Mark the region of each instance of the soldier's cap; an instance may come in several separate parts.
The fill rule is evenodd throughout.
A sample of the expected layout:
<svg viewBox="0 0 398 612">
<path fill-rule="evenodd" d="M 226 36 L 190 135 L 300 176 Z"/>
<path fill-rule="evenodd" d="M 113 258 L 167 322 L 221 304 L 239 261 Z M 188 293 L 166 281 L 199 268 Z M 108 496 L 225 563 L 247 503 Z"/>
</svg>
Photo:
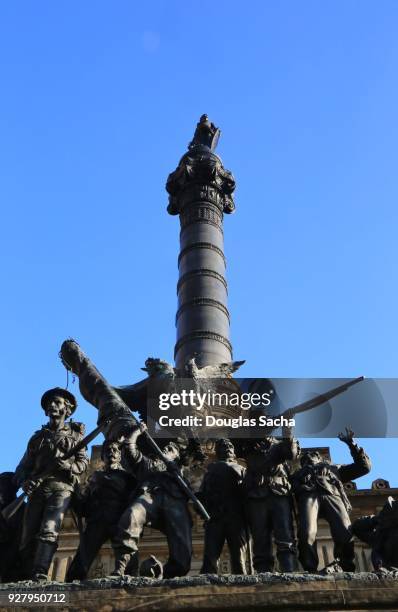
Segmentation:
<svg viewBox="0 0 398 612">
<path fill-rule="evenodd" d="M 66 389 L 58 387 L 56 387 L 46 391 L 43 395 L 41 399 L 41 405 L 44 411 L 47 404 L 52 398 L 57 396 L 65 399 L 71 404 L 70 413 L 71 415 L 75 412 L 77 405 L 77 401 L 74 395 Z"/>
</svg>

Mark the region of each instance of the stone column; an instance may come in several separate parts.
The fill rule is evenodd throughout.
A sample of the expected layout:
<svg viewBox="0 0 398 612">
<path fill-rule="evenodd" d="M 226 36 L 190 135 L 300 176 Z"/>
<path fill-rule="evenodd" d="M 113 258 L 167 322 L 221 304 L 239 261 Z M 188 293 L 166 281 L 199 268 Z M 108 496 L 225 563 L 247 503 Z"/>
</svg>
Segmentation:
<svg viewBox="0 0 398 612">
<path fill-rule="evenodd" d="M 180 234 L 179 277 L 177 288 L 178 306 L 176 317 L 177 339 L 175 347 L 175 366 L 180 369 L 194 356 L 198 367 L 232 361 L 232 348 L 229 338 L 230 317 L 227 307 L 227 284 L 225 276 L 226 263 L 224 254 L 223 231 L 223 214 L 235 211 L 232 196 L 236 184 L 231 173 L 223 167 L 221 160 L 214 152 L 221 131 L 203 115 L 198 124 L 193 139 L 175 171 L 169 175 L 166 186 L 169 196 L 168 212 L 173 215 L 179 215 L 181 228 Z"/>
</svg>

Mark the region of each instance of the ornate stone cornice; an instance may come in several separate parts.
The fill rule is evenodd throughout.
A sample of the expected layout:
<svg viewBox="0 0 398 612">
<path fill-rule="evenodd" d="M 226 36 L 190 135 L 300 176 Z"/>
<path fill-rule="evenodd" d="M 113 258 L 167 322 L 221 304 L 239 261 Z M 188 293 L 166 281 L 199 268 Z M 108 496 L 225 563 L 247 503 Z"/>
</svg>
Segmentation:
<svg viewBox="0 0 398 612">
<path fill-rule="evenodd" d="M 224 168 L 220 158 L 205 147 L 195 147 L 183 156 L 176 170 L 169 175 L 166 185 L 166 189 L 170 195 L 169 199 L 168 212 L 173 215 L 180 214 L 186 205 L 193 201 L 205 199 L 217 205 L 221 212 L 232 213 L 235 207 L 232 196 L 235 186 L 233 174 Z"/>
</svg>

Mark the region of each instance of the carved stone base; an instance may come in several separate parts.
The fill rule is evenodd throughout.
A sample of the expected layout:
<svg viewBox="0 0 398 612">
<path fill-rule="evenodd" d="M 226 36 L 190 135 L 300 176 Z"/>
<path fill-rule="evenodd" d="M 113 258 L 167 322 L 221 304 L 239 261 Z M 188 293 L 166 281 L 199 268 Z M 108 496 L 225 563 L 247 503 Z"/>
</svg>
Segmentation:
<svg viewBox="0 0 398 612">
<path fill-rule="evenodd" d="M 393 575 L 380 575 L 373 573 L 345 573 L 329 576 L 302 574 L 273 574 L 267 573 L 254 576 L 212 575 L 188 577 L 165 580 L 146 578 L 106 578 L 68 584 L 47 582 L 39 585 L 29 582 L 0 586 L 0 599 L 6 589 L 18 592 L 65 592 L 67 599 L 66 605 L 46 606 L 47 612 L 58 610 L 101 612 L 136 610 L 143 612 L 213 612 L 217 611 L 246 612 L 253 610 L 333 610 L 337 611 L 398 610 L 398 579 Z M 5 612 L 11 608 L 3 603 L 0 612 Z M 32 609 L 19 606 L 18 610 Z"/>
</svg>

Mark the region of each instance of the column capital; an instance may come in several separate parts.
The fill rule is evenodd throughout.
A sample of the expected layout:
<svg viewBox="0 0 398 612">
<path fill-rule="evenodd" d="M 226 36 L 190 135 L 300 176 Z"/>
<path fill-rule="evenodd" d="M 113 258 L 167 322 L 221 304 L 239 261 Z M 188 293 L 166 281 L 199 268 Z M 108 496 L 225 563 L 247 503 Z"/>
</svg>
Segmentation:
<svg viewBox="0 0 398 612">
<path fill-rule="evenodd" d="M 207 116 L 203 115 L 196 129 L 194 137 L 189 146 L 188 152 L 182 157 L 176 170 L 169 175 L 166 185 L 166 189 L 169 194 L 169 204 L 167 209 L 170 214 L 179 215 L 185 207 L 195 203 L 209 202 L 217 206 L 220 211 L 228 214 L 233 212 L 235 208 L 233 197 L 233 193 L 235 189 L 235 181 L 231 172 L 225 169 L 219 156 L 213 152 L 218 140 L 220 130 L 207 120 Z"/>
</svg>

